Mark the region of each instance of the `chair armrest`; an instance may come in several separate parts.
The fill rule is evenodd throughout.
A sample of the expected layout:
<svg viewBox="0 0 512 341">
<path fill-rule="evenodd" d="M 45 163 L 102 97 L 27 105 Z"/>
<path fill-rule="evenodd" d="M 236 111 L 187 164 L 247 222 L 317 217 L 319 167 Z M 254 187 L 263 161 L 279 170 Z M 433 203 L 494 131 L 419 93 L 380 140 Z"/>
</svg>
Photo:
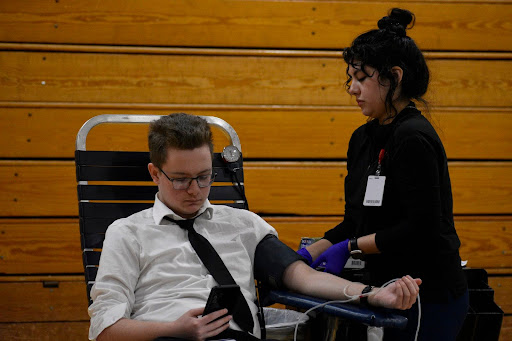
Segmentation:
<svg viewBox="0 0 512 341">
<path fill-rule="evenodd" d="M 352 304 L 332 303 L 334 304 L 328 304 L 316 310 L 327 314 L 370 326 L 403 329 L 406 327 L 408 320 L 406 317 L 394 313 L 393 310 L 380 308 L 369 308 Z M 299 308 L 305 309 L 309 309 L 320 304 L 327 302 L 327 300 L 285 291 L 271 290 L 266 298 L 269 301 Z"/>
</svg>

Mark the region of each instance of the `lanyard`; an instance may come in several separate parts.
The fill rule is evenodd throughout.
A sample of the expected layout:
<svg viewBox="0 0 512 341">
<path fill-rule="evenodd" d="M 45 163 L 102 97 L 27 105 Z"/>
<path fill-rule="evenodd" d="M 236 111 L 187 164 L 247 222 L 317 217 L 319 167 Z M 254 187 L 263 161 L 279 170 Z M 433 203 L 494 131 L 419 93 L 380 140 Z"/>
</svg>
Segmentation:
<svg viewBox="0 0 512 341">
<path fill-rule="evenodd" d="M 383 158 L 384 158 L 385 153 L 385 149 L 381 149 L 379 154 L 377 170 L 376 171 L 376 175 L 378 176 L 380 175 L 382 166 L 381 166 Z"/>
</svg>

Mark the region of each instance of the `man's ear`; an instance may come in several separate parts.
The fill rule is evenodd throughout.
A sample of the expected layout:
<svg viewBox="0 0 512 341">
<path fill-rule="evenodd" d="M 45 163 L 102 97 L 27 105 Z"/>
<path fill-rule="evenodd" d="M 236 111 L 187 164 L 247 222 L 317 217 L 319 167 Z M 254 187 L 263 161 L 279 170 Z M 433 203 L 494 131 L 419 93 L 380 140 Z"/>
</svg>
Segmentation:
<svg viewBox="0 0 512 341">
<path fill-rule="evenodd" d="M 158 186 L 160 177 L 159 176 L 159 168 L 154 165 L 153 163 L 149 163 L 148 166 L 148 170 L 154 182 L 155 182 Z"/>
<path fill-rule="evenodd" d="M 403 77 L 403 70 L 402 68 L 398 66 L 394 66 L 393 68 L 392 66 L 391 72 L 397 83 L 398 86 L 401 82 Z"/>
</svg>

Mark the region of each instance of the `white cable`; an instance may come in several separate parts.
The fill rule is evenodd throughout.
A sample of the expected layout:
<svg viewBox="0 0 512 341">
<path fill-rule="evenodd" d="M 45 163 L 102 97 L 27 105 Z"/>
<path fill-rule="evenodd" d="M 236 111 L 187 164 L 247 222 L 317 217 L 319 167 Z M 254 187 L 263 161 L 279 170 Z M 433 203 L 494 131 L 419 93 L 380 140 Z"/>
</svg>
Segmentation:
<svg viewBox="0 0 512 341">
<path fill-rule="evenodd" d="M 348 295 L 346 290 L 350 284 L 346 286 L 343 291 L 345 296 L 349 298 L 345 300 L 336 300 L 325 302 L 321 304 L 314 306 L 301 314 L 306 315 L 312 311 L 325 306 L 329 304 L 339 303 L 341 304 L 348 303 L 362 297 L 366 297 L 377 294 L 381 289 L 400 279 L 398 278 L 389 281 L 385 283 L 374 291 L 368 293 L 356 295 Z M 415 338 L 415 341 L 417 341 L 418 336 L 420 327 L 421 313 L 420 295 L 418 293 L 418 321 Z M 295 325 L 294 336 L 294 341 L 297 341 L 297 337 L 298 327 L 300 323 L 303 319 L 299 317 Z"/>
<path fill-rule="evenodd" d="M 418 300 L 418 320 L 416 333 L 415 337 L 415 341 L 417 341 L 420 328 L 421 316 L 421 309 L 420 296 L 419 293 L 417 298 Z"/>
<path fill-rule="evenodd" d="M 307 311 L 301 314 L 306 315 L 309 313 L 314 310 L 322 307 L 329 304 L 340 303 L 347 303 L 356 300 L 358 296 L 354 297 L 356 298 L 350 298 L 346 300 L 336 300 L 325 302 L 321 304 L 315 306 L 307 310 Z M 298 327 L 300 323 L 302 320 L 300 317 L 297 322 L 296 322 L 294 334 L 294 341 L 297 341 L 297 335 Z"/>
</svg>

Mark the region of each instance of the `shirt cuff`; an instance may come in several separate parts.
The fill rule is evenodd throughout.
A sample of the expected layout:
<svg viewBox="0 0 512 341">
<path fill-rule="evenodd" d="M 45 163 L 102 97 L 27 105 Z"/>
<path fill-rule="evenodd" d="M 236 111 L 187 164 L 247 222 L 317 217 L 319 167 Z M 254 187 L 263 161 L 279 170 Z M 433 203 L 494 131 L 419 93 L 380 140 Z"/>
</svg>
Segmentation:
<svg viewBox="0 0 512 341">
<path fill-rule="evenodd" d="M 95 312 L 89 308 L 89 314 L 91 317 L 91 322 L 89 332 L 89 340 L 95 340 L 102 331 L 108 327 L 112 325 L 122 318 L 127 317 L 126 315 L 127 303 L 120 303 L 109 308 L 103 311 L 97 311 Z"/>
</svg>

